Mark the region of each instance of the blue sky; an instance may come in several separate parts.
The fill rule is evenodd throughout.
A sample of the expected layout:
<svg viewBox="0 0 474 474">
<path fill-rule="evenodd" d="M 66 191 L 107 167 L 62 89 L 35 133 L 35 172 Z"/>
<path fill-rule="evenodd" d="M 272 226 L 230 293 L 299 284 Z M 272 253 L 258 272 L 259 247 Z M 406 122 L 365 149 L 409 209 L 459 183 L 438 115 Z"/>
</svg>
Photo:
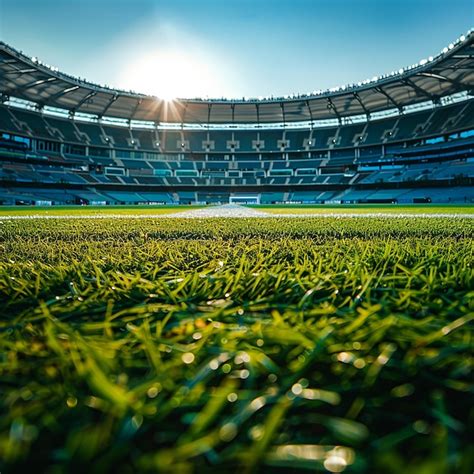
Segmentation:
<svg viewBox="0 0 474 474">
<path fill-rule="evenodd" d="M 0 39 L 66 72 L 98 83 L 160 95 L 230 97 L 280 95 L 298 92 L 303 93 L 359 81 L 412 64 L 439 51 L 474 25 L 474 0 L 184 0 L 0 0 Z"/>
</svg>

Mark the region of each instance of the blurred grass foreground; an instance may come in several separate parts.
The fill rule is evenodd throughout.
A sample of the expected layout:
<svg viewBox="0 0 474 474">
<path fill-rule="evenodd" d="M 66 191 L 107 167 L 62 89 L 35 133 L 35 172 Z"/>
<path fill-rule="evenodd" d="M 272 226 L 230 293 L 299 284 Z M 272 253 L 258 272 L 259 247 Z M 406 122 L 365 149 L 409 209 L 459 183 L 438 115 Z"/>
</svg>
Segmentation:
<svg viewBox="0 0 474 474">
<path fill-rule="evenodd" d="M 314 217 L 297 219 L 123 219 L 0 220 L 0 471 L 61 473 L 206 472 L 319 472 L 432 474 L 472 472 L 474 459 L 473 333 L 474 307 L 472 219 L 410 218 L 347 219 Z"/>
</svg>

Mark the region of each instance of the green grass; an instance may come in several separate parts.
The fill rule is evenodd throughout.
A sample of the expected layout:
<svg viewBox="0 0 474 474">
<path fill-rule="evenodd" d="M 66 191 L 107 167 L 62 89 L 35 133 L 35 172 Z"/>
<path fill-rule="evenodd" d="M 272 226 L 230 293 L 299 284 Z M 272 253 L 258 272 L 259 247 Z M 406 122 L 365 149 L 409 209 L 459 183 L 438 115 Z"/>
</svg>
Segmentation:
<svg viewBox="0 0 474 474">
<path fill-rule="evenodd" d="M 202 207 L 203 206 L 167 205 L 127 205 L 91 206 L 79 206 L 4 206 L 0 207 L 0 216 L 25 215 L 51 215 L 55 216 L 66 215 L 94 215 L 103 214 L 126 215 L 150 215 L 167 214 L 185 211 Z"/>
<path fill-rule="evenodd" d="M 385 213 L 408 214 L 427 214 L 434 213 L 457 214 L 474 214 L 474 206 L 470 204 L 463 205 L 457 204 L 453 205 L 445 204 L 422 204 L 400 205 L 378 204 L 311 205 L 291 204 L 283 204 L 281 205 L 252 205 L 246 206 L 273 214 L 299 214 L 354 213 Z M 72 215 L 137 215 L 144 216 L 176 213 L 206 207 L 202 205 L 121 205 L 99 206 L 0 206 L 0 216 L 45 215 L 57 216 Z"/>
<path fill-rule="evenodd" d="M 395 204 L 358 204 L 330 205 L 326 204 L 322 205 L 310 205 L 290 204 L 288 205 L 258 205 L 250 206 L 262 211 L 274 214 L 303 214 L 350 213 L 384 213 L 407 214 L 433 214 L 437 213 L 454 214 L 474 214 L 474 206 L 471 204 L 462 205 L 456 204 L 452 205 L 444 204 L 405 204 L 401 205 Z"/>
<path fill-rule="evenodd" d="M 297 219 L 133 219 L 4 221 L 0 225 L 0 472 L 35 470 L 41 472 L 341 472 L 423 473 L 472 472 L 474 447 L 473 334 L 474 306 L 473 219 L 443 219 L 389 218 L 344 220 L 313 217 Z"/>
</svg>

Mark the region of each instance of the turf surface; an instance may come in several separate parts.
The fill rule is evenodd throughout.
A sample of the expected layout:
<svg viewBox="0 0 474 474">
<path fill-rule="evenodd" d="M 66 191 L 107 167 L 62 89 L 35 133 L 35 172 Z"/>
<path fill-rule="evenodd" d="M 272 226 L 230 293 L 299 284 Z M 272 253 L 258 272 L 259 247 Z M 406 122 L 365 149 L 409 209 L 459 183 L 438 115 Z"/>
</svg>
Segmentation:
<svg viewBox="0 0 474 474">
<path fill-rule="evenodd" d="M 473 461 L 474 394 L 472 382 L 474 301 L 472 219 L 336 219 L 315 217 L 306 219 L 134 219 L 5 221 L 0 224 L 0 405 L 0 472 L 34 469 L 41 472 L 253 472 L 350 472 L 419 473 L 472 472 Z"/>
<path fill-rule="evenodd" d="M 250 206 L 262 211 L 274 214 L 324 214 L 333 213 L 337 214 L 370 213 L 419 214 L 474 214 L 474 206 L 470 204 L 462 205 L 450 205 L 442 204 L 418 205 L 414 204 L 410 205 L 371 204 L 342 205 L 272 205 L 268 206 L 264 205 Z"/>
<path fill-rule="evenodd" d="M 69 215 L 92 215 L 103 214 L 126 215 L 150 215 L 169 214 L 197 209 L 203 206 L 167 205 L 131 205 L 133 206 L 123 205 L 97 206 L 91 206 L 0 206 L 0 216 L 33 215 L 37 214 L 42 215 L 50 215 L 54 216 Z"/>
<path fill-rule="evenodd" d="M 271 214 L 345 214 L 364 213 L 425 214 L 474 214 L 474 206 L 470 204 L 463 205 L 459 204 L 450 205 L 446 204 L 413 204 L 409 205 L 375 204 L 335 205 L 303 205 L 299 204 L 291 205 L 249 205 L 248 207 Z M 42 216 L 95 215 L 128 215 L 139 216 L 169 214 L 203 208 L 207 206 L 195 205 L 111 205 L 107 206 L 0 206 L 0 216 L 15 216 L 38 215 Z"/>
</svg>

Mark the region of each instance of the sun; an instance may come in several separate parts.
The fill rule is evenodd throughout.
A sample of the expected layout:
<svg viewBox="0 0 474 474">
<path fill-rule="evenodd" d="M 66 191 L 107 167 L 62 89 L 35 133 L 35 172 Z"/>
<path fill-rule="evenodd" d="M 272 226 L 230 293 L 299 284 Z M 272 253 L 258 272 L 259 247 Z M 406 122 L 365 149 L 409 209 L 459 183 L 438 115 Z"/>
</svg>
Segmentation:
<svg viewBox="0 0 474 474">
<path fill-rule="evenodd" d="M 163 51 L 144 55 L 127 66 L 119 80 L 121 87 L 143 93 L 154 95 L 159 98 L 168 101 L 178 98 L 186 98 L 207 97 L 216 87 L 216 78 L 211 74 L 209 65 L 204 61 L 182 52 L 172 51 Z"/>
</svg>

